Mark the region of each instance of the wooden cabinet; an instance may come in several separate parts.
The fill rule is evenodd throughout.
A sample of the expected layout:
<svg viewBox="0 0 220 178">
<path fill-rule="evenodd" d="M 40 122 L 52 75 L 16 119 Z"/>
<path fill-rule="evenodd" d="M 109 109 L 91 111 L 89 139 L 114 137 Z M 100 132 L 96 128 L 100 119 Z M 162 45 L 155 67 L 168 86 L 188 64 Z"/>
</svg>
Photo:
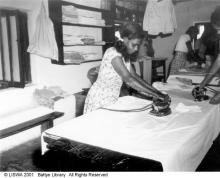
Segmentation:
<svg viewBox="0 0 220 178">
<path fill-rule="evenodd" d="M 127 21 L 135 21 L 141 24 L 142 24 L 143 20 L 143 18 L 146 6 L 146 1 L 142 1 L 124 0 L 115 0 L 114 6 L 116 16 L 115 20 L 115 24 L 119 24 L 119 25 Z"/>
<path fill-rule="evenodd" d="M 75 3 L 69 0 L 68 1 L 56 0 L 48 0 L 49 16 L 54 24 L 55 36 L 58 47 L 58 53 L 59 58 L 58 62 L 53 60 L 52 59 L 52 63 L 64 65 L 69 64 L 79 64 L 88 62 L 101 61 L 102 56 L 106 48 L 107 48 L 113 44 L 115 39 L 114 35 L 115 31 L 114 26 L 114 12 L 110 10 L 87 6 Z M 97 57 L 94 55 L 93 59 L 88 60 L 88 59 L 83 58 L 83 61 L 79 62 L 73 60 L 73 62 L 67 60 L 66 55 L 67 51 L 71 51 L 78 52 L 98 51 L 98 53 Z M 68 39 L 68 36 L 65 36 L 66 31 L 70 32 L 74 35 L 78 36 L 83 35 L 92 36 L 96 36 L 92 42 L 88 41 L 86 43 L 82 42 L 78 43 L 76 41 L 72 43 L 66 43 Z M 64 7 L 71 11 L 71 8 L 78 12 L 82 12 L 85 14 L 82 17 L 81 21 L 74 21 L 74 17 L 72 21 L 64 20 L 63 14 L 64 16 Z M 89 16 L 89 14 L 95 15 L 100 18 L 96 24 L 96 19 L 92 18 L 91 19 L 84 16 Z M 71 14 L 69 19 L 74 16 L 74 12 Z M 70 40 L 73 37 L 69 37 Z"/>
</svg>

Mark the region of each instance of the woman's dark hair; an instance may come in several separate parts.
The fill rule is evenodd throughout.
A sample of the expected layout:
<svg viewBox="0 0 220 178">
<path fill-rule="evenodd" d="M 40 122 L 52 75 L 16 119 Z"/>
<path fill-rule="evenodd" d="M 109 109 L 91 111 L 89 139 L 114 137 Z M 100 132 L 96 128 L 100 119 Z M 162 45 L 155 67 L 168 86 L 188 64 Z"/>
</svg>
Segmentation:
<svg viewBox="0 0 220 178">
<path fill-rule="evenodd" d="M 186 34 L 187 34 L 191 36 L 191 34 L 196 33 L 198 34 L 199 32 L 198 28 L 194 26 L 191 26 L 187 29 Z"/>
<path fill-rule="evenodd" d="M 214 12 L 212 13 L 211 18 L 211 23 L 217 26 L 220 26 L 220 6 L 217 6 Z"/>
<path fill-rule="evenodd" d="M 127 37 L 129 40 L 134 39 L 142 39 L 143 37 L 143 31 L 141 27 L 138 23 L 132 22 L 128 22 L 124 24 L 123 24 L 120 29 L 119 31 L 121 38 L 123 38 Z M 125 59 L 126 60 L 129 56 L 129 54 L 127 54 L 126 46 L 124 45 L 123 41 L 119 40 L 117 40 L 114 46 L 115 47 L 117 51 L 121 53 Z"/>
<path fill-rule="evenodd" d="M 137 39 L 135 38 L 141 39 L 143 36 L 143 31 L 141 27 L 138 23 L 133 22 L 130 22 L 123 24 L 120 29 L 119 31 L 120 33 L 121 38 L 127 37 L 129 39 Z"/>
</svg>

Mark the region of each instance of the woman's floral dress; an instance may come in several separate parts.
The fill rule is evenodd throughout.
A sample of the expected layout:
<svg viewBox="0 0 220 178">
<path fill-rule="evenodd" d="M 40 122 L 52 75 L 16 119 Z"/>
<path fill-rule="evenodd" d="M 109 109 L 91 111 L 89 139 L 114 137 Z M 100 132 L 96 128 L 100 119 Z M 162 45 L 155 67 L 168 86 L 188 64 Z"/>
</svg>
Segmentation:
<svg viewBox="0 0 220 178">
<path fill-rule="evenodd" d="M 114 69 L 111 63 L 112 59 L 118 56 L 121 57 L 123 56 L 118 52 L 116 50 L 114 47 L 110 47 L 112 48 L 107 49 L 103 57 L 99 72 L 98 77 L 96 81 L 92 86 L 89 91 L 85 101 L 84 112 L 84 114 L 92 111 L 97 109 L 101 107 L 104 107 L 112 104 L 116 102 L 119 96 L 121 87 L 123 82 L 122 79 Z M 129 71 L 130 67 L 130 63 L 125 63 L 124 59 L 122 57 L 122 59 Z"/>
</svg>

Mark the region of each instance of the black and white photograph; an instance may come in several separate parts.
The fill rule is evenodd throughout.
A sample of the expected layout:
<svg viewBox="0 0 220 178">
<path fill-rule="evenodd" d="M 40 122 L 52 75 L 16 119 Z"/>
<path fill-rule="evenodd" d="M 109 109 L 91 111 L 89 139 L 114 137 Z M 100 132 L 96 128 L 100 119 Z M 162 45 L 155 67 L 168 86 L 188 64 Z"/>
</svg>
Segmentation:
<svg viewBox="0 0 220 178">
<path fill-rule="evenodd" d="M 161 176 L 171 173 L 186 173 L 213 176 L 220 176 L 220 0 L 0 0 L 0 169 L 1 177 L 82 178 L 99 177 L 110 178 L 114 176 L 119 177 L 146 177 L 156 173 Z"/>
</svg>

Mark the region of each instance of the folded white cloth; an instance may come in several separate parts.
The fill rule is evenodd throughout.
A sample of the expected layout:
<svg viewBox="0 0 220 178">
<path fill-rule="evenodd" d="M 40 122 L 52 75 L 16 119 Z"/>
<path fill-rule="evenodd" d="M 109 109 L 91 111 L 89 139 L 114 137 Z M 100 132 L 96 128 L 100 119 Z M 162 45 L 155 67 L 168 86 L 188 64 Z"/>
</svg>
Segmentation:
<svg viewBox="0 0 220 178">
<path fill-rule="evenodd" d="M 153 87 L 154 87 L 159 90 L 163 91 L 167 91 L 176 89 L 180 90 L 178 89 L 183 90 L 189 90 L 189 89 L 191 90 L 192 88 L 193 87 L 179 82 L 170 83 L 172 82 L 169 83 L 155 82 L 153 83 Z"/>
<path fill-rule="evenodd" d="M 182 103 L 180 103 L 175 107 L 175 111 L 182 113 L 189 112 L 202 112 L 201 108 L 200 107 L 195 105 L 187 106 Z"/>
<path fill-rule="evenodd" d="M 185 69 L 179 69 L 179 72 L 189 72 Z"/>
</svg>

